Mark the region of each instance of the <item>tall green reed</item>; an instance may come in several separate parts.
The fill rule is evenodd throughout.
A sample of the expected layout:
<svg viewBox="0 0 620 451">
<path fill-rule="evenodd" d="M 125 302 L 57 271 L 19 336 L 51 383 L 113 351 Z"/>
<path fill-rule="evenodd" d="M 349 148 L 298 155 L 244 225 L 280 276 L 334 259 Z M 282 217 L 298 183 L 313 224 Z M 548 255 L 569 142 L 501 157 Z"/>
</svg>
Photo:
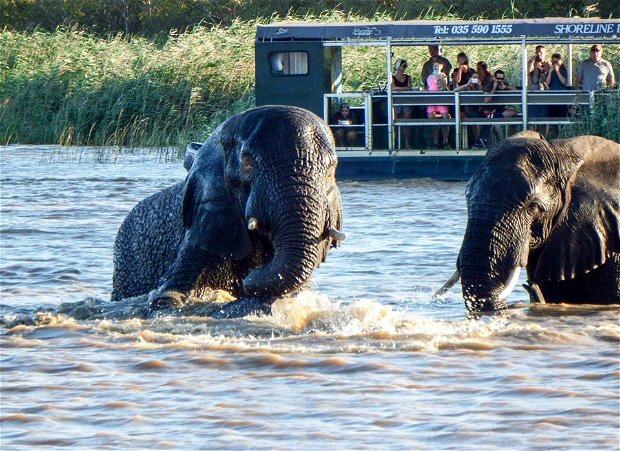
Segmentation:
<svg viewBox="0 0 620 451">
<path fill-rule="evenodd" d="M 614 90 L 612 91 L 604 91 L 600 93 L 596 93 L 592 109 L 582 108 L 577 110 L 577 120 L 573 123 L 561 130 L 561 137 L 572 137 L 587 134 L 601 136 L 615 141 L 620 143 L 620 91 Z"/>
<path fill-rule="evenodd" d="M 0 35 L 0 143 L 49 143 L 89 145 L 158 146 L 177 144 L 181 136 L 197 134 L 210 122 L 211 116 L 252 95 L 254 25 L 237 23 L 225 30 L 217 27 L 211 30 L 199 28 L 190 33 L 170 37 L 161 49 L 141 37 L 126 43 L 120 36 L 105 40 L 97 39 L 75 30 L 59 30 L 52 34 L 40 32 L 25 34 L 3 31 Z"/>
</svg>

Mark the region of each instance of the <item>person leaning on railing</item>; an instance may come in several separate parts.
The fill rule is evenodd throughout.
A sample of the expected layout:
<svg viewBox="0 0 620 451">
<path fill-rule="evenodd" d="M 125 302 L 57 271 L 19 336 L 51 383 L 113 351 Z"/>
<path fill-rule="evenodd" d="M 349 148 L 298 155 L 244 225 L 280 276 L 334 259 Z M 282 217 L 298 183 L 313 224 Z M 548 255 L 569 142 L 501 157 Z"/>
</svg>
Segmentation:
<svg viewBox="0 0 620 451">
<path fill-rule="evenodd" d="M 517 90 L 517 87 L 509 83 L 503 70 L 499 69 L 494 72 L 494 80 L 493 87 L 490 93 L 491 97 L 497 92 L 504 92 Z M 518 114 L 514 107 L 503 105 L 489 105 L 492 117 L 501 117 L 505 118 L 516 117 Z"/>
<path fill-rule="evenodd" d="M 453 90 L 456 92 L 482 92 L 482 87 L 481 89 L 479 75 L 477 72 L 471 75 L 468 84 L 458 86 Z M 484 142 L 480 140 L 480 125 L 472 125 L 468 127 L 472 133 L 473 142 L 470 148 L 485 148 Z M 466 118 L 480 118 L 484 116 L 481 114 L 479 106 L 467 105 L 464 113 Z"/>
<path fill-rule="evenodd" d="M 469 84 L 457 87 L 454 91 L 481 91 L 487 94 L 485 98 L 485 103 L 490 100 L 495 81 L 493 75 L 489 72 L 487 63 L 483 61 L 479 61 L 476 65 L 476 74 L 472 75 Z M 481 127 L 478 125 L 472 125 L 471 127 L 473 138 L 473 143 L 471 147 L 476 148 L 486 148 L 488 144 L 491 128 L 490 126 Z M 490 116 L 490 111 L 486 110 L 480 106 L 478 107 L 469 109 L 465 111 L 465 116 L 468 118 L 478 119 Z"/>
<path fill-rule="evenodd" d="M 535 54 L 528 62 L 528 82 L 527 87 L 528 91 L 534 91 L 547 90 L 548 87 L 546 83 L 547 75 L 551 67 L 551 63 L 546 58 L 546 51 L 543 45 L 538 45 L 535 49 Z M 548 116 L 548 105 L 538 103 L 527 105 L 528 118 L 535 119 L 544 118 Z M 534 130 L 546 136 L 548 132 L 548 125 L 537 125 L 530 127 Z"/>
</svg>

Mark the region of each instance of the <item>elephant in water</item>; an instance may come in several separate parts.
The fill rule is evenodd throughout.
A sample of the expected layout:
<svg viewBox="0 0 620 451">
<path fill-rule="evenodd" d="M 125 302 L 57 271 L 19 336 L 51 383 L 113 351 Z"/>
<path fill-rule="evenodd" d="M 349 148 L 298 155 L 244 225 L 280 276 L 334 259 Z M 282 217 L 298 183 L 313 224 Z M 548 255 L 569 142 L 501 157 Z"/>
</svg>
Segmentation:
<svg viewBox="0 0 620 451">
<path fill-rule="evenodd" d="M 470 311 L 492 311 L 506 307 L 505 299 L 516 285 L 521 267 L 527 267 L 528 282 L 525 286 L 532 302 L 551 302 L 612 304 L 620 301 L 620 144 L 595 136 L 585 136 L 548 142 L 539 133 L 521 132 L 491 148 L 485 159 L 468 184 L 466 192 L 468 216 L 467 226 L 457 262 L 457 271 L 451 280 L 455 284 L 460 274 L 465 302 Z"/>
<path fill-rule="evenodd" d="M 267 106 L 251 109 L 230 118 L 218 127 L 186 166 L 189 170 L 186 179 L 143 200 L 132 209 L 120 227 L 115 241 L 112 301 L 149 293 L 151 311 L 184 305 L 189 297 L 207 298 L 216 290 L 223 290 L 238 298 L 218 313 L 223 317 L 240 316 L 259 310 L 268 312 L 274 299 L 308 287 L 313 270 L 325 259 L 329 250 L 343 240 L 341 199 L 335 178 L 337 159 L 331 132 L 319 117 L 301 108 L 280 106 Z"/>
</svg>

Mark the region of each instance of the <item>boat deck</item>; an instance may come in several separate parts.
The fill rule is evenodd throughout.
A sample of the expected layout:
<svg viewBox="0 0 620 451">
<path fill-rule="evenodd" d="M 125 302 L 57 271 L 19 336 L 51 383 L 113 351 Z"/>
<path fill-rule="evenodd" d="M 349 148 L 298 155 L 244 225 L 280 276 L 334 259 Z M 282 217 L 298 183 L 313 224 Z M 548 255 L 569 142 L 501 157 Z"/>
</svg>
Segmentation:
<svg viewBox="0 0 620 451">
<path fill-rule="evenodd" d="M 425 178 L 448 181 L 465 181 L 469 180 L 481 163 L 486 153 L 486 149 L 480 150 L 404 150 L 390 151 L 386 150 L 358 151 L 352 150 L 338 151 L 338 165 L 336 175 L 339 180 L 379 180 Z"/>
</svg>

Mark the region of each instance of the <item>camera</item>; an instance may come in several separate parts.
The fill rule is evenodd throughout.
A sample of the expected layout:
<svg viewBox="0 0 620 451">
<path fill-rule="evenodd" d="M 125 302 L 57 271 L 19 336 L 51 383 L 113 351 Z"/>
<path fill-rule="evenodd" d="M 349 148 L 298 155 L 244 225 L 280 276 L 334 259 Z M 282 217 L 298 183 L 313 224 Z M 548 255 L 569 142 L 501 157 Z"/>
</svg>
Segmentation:
<svg viewBox="0 0 620 451">
<path fill-rule="evenodd" d="M 535 60 L 537 62 L 541 62 L 542 60 L 540 56 L 536 55 Z"/>
</svg>

